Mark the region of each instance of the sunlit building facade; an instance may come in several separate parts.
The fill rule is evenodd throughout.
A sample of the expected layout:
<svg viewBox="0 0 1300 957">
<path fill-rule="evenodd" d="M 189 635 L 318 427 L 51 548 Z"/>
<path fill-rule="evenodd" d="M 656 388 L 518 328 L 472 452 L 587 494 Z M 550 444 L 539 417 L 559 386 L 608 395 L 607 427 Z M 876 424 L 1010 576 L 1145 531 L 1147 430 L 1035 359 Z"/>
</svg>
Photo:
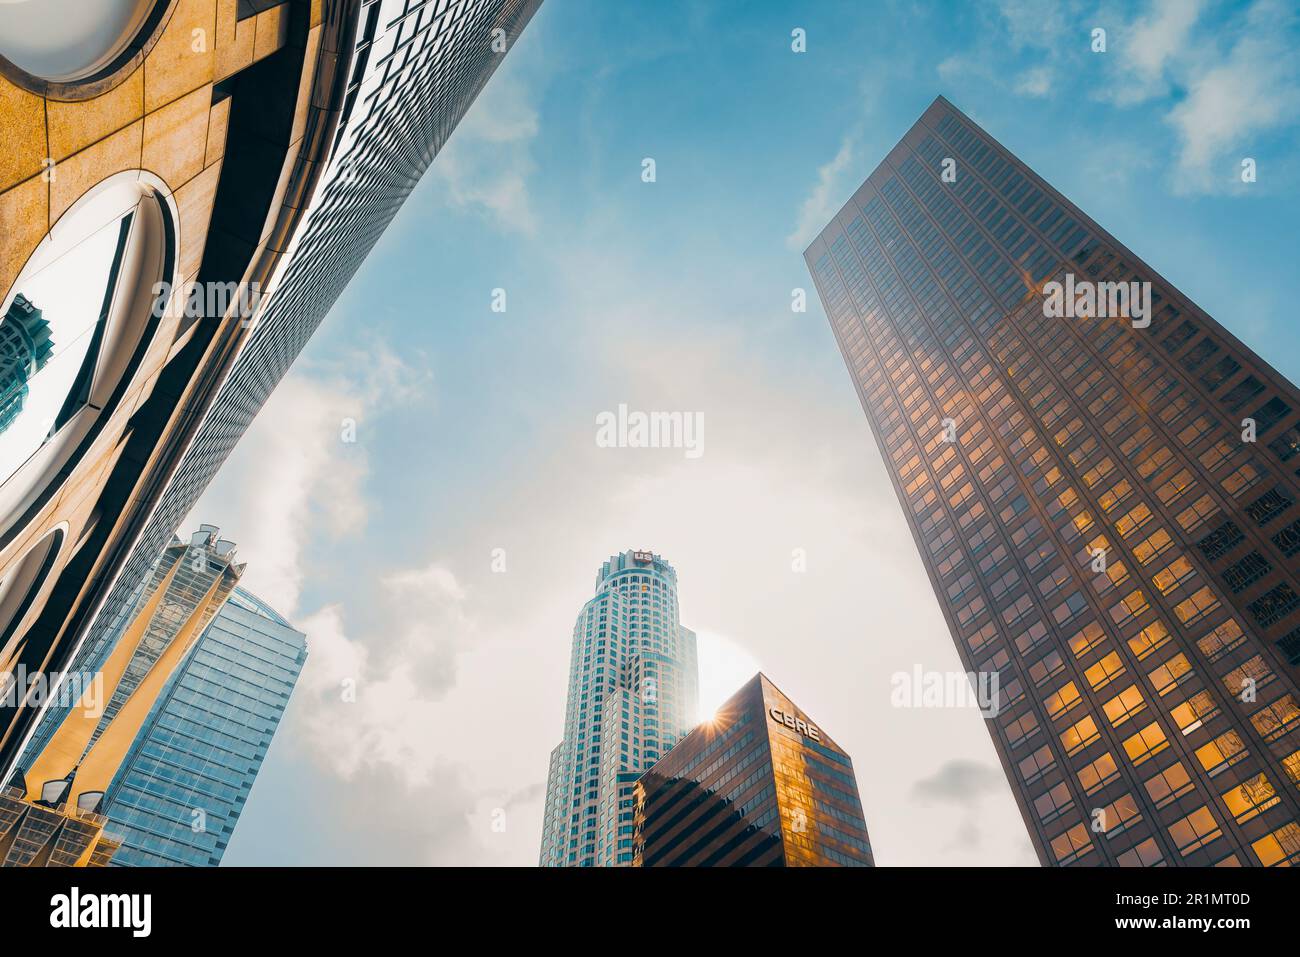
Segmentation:
<svg viewBox="0 0 1300 957">
<path fill-rule="evenodd" d="M 989 729 L 1043 865 L 1283 865 L 1300 863 L 1300 481 L 1300 395 L 1296 388 L 942 97 L 932 104 L 804 254 L 965 667 L 999 677 L 1000 698 Z"/>
<path fill-rule="evenodd" d="M 724 867 L 834 866 L 874 866 L 874 862 L 851 758 L 814 722 L 760 672 L 640 778 L 635 788 L 633 866 Z"/>
<path fill-rule="evenodd" d="M 99 683 L 87 682 L 83 697 L 65 709 L 50 708 L 15 777 L 26 781 L 29 797 L 50 801 L 54 782 L 64 783 L 60 798 L 102 813 L 108 787 L 121 768 L 126 755 L 166 687 L 202 633 L 230 597 L 246 566 L 237 563 L 234 543 L 220 538 L 217 527 L 203 524 L 186 542 L 175 541 L 167 548 L 137 594 L 137 603 L 105 655 L 86 670 L 99 678 Z"/>
<path fill-rule="evenodd" d="M 0 788 L 0 867 L 76 867 L 105 866 L 119 848 L 120 841 L 105 831 L 107 816 L 68 804 L 50 804 L 29 799 L 23 787 Z"/>
<path fill-rule="evenodd" d="M 648 551 L 626 551 L 607 560 L 598 573 L 594 597 L 586 603 L 574 627 L 564 737 L 550 756 L 540 866 L 627 866 L 632 863 L 634 792 L 637 779 L 691 730 L 698 710 L 698 674 L 695 633 L 680 624 L 676 571 L 663 558 Z"/>
</svg>

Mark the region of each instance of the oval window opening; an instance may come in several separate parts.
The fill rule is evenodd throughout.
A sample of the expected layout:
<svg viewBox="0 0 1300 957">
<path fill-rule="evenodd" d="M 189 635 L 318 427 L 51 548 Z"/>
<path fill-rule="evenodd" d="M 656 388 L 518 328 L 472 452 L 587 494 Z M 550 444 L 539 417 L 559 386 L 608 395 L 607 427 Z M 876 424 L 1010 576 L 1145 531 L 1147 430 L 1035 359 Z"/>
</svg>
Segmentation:
<svg viewBox="0 0 1300 957">
<path fill-rule="evenodd" d="M 139 173 L 125 173 L 104 182 L 70 210 L 44 240 L 16 282 L 0 316 L 0 486 L 0 508 L 12 509 L 66 465 L 75 445 L 88 434 L 128 372 L 149 330 L 156 325 L 151 290 L 167 278 L 174 240 L 171 211 L 158 191 L 142 181 Z"/>
<path fill-rule="evenodd" d="M 28 73 L 53 82 L 69 82 L 90 77 L 110 66 L 135 39 L 155 4 L 155 0 L 0 0 L 0 54 Z"/>
</svg>

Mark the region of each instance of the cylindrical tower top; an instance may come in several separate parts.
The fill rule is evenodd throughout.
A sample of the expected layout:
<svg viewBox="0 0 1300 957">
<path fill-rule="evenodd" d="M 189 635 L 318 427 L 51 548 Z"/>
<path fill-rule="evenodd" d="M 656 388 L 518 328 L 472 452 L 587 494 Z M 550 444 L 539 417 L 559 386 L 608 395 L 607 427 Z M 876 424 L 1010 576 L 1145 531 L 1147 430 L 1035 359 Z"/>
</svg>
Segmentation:
<svg viewBox="0 0 1300 957">
<path fill-rule="evenodd" d="M 676 586 L 676 571 L 665 559 L 649 550 L 629 550 L 613 556 L 602 564 L 595 585 L 598 593 L 610 579 L 622 572 L 637 571 L 652 572 Z"/>
</svg>

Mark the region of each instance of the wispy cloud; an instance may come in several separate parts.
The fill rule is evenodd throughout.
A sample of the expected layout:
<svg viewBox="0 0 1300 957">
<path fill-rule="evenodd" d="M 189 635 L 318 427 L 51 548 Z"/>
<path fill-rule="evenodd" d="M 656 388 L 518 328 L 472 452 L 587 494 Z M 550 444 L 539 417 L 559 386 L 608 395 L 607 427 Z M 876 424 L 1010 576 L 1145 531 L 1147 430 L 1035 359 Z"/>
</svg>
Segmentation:
<svg viewBox="0 0 1300 957">
<path fill-rule="evenodd" d="M 364 772 L 382 768 L 412 789 L 427 784 L 442 761 L 430 729 L 436 725 L 441 700 L 455 682 L 456 658 L 475 627 L 467 611 L 468 593 L 451 570 L 438 564 L 426 568 L 399 572 L 384 578 L 384 620 L 352 637 L 348 632 L 345 603 L 331 603 L 299 623 L 311 639 L 311 652 L 300 683 L 300 702 L 295 713 L 314 758 L 336 776 L 351 780 Z"/>
<path fill-rule="evenodd" d="M 1126 23 L 1120 22 L 1108 31 L 1110 47 L 1104 58 L 1107 80 L 1094 94 L 1097 99 L 1125 108 L 1147 105 L 1160 112 L 1176 139 L 1168 184 L 1179 194 L 1232 192 L 1241 189 L 1240 161 L 1247 156 L 1256 156 L 1262 141 L 1288 125 L 1300 107 L 1300 74 L 1294 54 L 1297 28 L 1296 10 L 1280 0 L 1259 0 L 1238 11 L 1215 9 L 1202 0 L 1152 0 L 1143 13 Z"/>
<path fill-rule="evenodd" d="M 433 165 L 431 173 L 447 203 L 457 209 L 482 211 L 503 229 L 533 236 L 538 226 L 527 183 L 535 168 L 530 147 L 538 132 L 537 89 L 513 71 L 508 60 L 474 107 L 467 115 Z"/>
<path fill-rule="evenodd" d="M 1035 97 L 1045 97 L 1051 92 L 1052 80 L 1050 72 L 1045 68 L 1040 67 L 1029 70 L 1022 74 L 1016 82 L 1015 91 L 1020 94 Z"/>
<path fill-rule="evenodd" d="M 836 156 L 829 162 L 819 168 L 817 182 L 811 192 L 800 206 L 794 231 L 786 239 L 787 247 L 800 252 L 811 243 L 838 210 L 842 200 L 844 175 L 849 169 L 854 157 L 855 149 L 851 138 L 847 137 L 842 141 Z"/>
<path fill-rule="evenodd" d="M 1050 48 L 1067 34 L 1075 21 L 1075 14 L 1079 5 L 1075 0 L 999 0 L 997 6 L 1003 20 L 1007 36 L 1014 49 L 1019 50 L 1029 48 Z"/>
<path fill-rule="evenodd" d="M 1188 45 L 1195 25 L 1204 7 L 1204 0 L 1154 0 L 1145 15 L 1110 33 L 1114 46 L 1109 52 L 1118 74 L 1117 80 L 1106 90 L 1105 97 L 1120 106 L 1139 103 L 1169 93 L 1171 69 L 1179 69 L 1188 55 Z"/>
<path fill-rule="evenodd" d="M 304 579 L 306 550 L 313 537 L 340 538 L 363 527 L 369 510 L 363 489 L 370 468 L 363 444 L 350 441 L 356 430 L 366 428 L 366 418 L 387 403 L 402 402 L 419 388 L 420 377 L 387 347 L 377 346 L 356 357 L 352 378 L 335 366 L 309 366 L 285 378 L 236 449 L 223 475 L 231 473 L 257 477 L 245 483 L 216 482 L 195 505 L 182 528 L 208 520 L 221 526 L 250 560 L 245 584 L 283 613 L 291 616 L 297 613 Z"/>
<path fill-rule="evenodd" d="M 986 796 L 996 793 L 1001 789 L 1004 778 L 998 770 L 986 765 L 967 760 L 957 759 L 946 763 L 930 776 L 916 781 L 912 789 L 913 795 L 922 800 L 954 803 L 966 806 L 973 806 Z"/>
<path fill-rule="evenodd" d="M 1000 16 L 997 30 L 989 35 L 978 59 L 957 59 L 940 65 L 940 75 L 944 76 L 944 68 L 975 75 L 1000 86 L 1007 86 L 1018 95 L 1039 99 L 1049 96 L 1056 90 L 1058 69 L 1071 58 L 1071 49 L 1077 55 L 1086 42 L 1087 34 L 1080 19 L 1081 5 L 1075 0 L 998 0 L 997 11 Z M 1007 70 L 1008 61 L 1027 61 L 1038 63 L 1022 71 Z"/>
<path fill-rule="evenodd" d="M 1003 791 L 1005 778 L 997 768 L 973 760 L 955 759 L 947 762 L 931 775 L 916 781 L 911 788 L 912 797 L 924 804 L 950 804 L 960 808 L 960 816 L 951 840 L 946 846 L 947 851 L 974 855 L 983 848 L 987 836 L 981 808 L 986 800 L 995 798 Z M 1036 858 L 1026 834 L 1016 834 L 1012 839 L 1015 845 L 1014 858 L 1024 865 L 1036 864 Z"/>
</svg>

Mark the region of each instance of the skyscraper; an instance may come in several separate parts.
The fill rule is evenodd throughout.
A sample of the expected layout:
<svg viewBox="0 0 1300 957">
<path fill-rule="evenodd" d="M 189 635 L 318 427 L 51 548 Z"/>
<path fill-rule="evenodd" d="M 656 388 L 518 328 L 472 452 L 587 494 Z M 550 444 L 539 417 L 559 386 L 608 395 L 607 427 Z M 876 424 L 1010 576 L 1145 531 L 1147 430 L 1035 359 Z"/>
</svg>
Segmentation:
<svg viewBox="0 0 1300 957">
<path fill-rule="evenodd" d="M 874 862 L 851 759 L 825 732 L 760 672 L 642 776 L 635 787 L 634 866 L 762 867 L 767 866 L 873 866 Z"/>
<path fill-rule="evenodd" d="M 175 541 L 137 591 L 137 606 L 104 659 L 98 662 L 74 699 L 46 712 L 44 726 L 0 802 L 0 822 L 10 827 L 0 842 L 4 866 L 26 866 L 55 858 L 67 863 L 106 863 L 121 840 L 105 833 L 106 791 L 121 769 L 128 752 L 163 691 L 200 634 L 232 592 L 245 566 L 234 564 L 234 543 L 220 539 L 215 526 L 203 525 L 187 544 Z"/>
<path fill-rule="evenodd" d="M 235 563 L 235 543 L 220 538 L 217 527 L 203 524 L 187 544 L 178 540 L 168 547 L 137 593 L 137 605 L 105 656 L 86 671 L 100 677 L 102 685 L 89 683 L 83 698 L 64 710 L 50 710 L 20 769 L 30 799 L 56 804 L 66 802 L 102 814 L 107 805 L 106 793 L 163 692 L 202 633 L 228 599 L 245 567 Z"/>
<path fill-rule="evenodd" d="M 54 4 L 25 4 L 13 15 L 0 9 L 0 124 L 8 134 L 0 160 L 0 309 L 21 292 L 46 311 L 59 351 L 30 387 L 43 396 L 0 435 L 0 660 L 55 677 L 96 653 L 172 535 L 541 4 L 534 0 L 138 0 L 138 17 L 122 18 L 116 4 L 84 5 L 92 42 L 68 34 Z M 35 704 L 0 705 L 0 776 L 7 773 L 39 716 Z M 173 292 L 162 311 L 152 291 L 160 280 Z M 195 286 L 204 306 L 188 314 Z"/>
<path fill-rule="evenodd" d="M 637 779 L 687 733 L 697 720 L 698 682 L 695 633 L 680 624 L 676 572 L 663 558 L 648 551 L 626 551 L 607 560 L 598 573 L 594 596 L 585 604 L 574 627 L 564 736 L 550 756 L 540 866 L 626 866 L 632 863 L 634 790 Z"/>
<path fill-rule="evenodd" d="M 54 349 L 50 328 L 41 311 L 19 293 L 0 322 L 0 432 L 7 430 L 21 414 L 30 390 L 28 381 L 47 364 Z"/>
<path fill-rule="evenodd" d="M 110 862 L 116 866 L 215 866 L 220 863 L 307 657 L 306 637 L 257 597 L 237 587 L 168 683 L 131 748 L 107 794 L 103 813 L 110 819 L 106 831 L 123 843 Z"/>
<path fill-rule="evenodd" d="M 999 676 L 1000 708 L 986 723 L 1043 864 L 1282 865 L 1300 863 L 1300 569 L 1299 392 L 1267 364 L 943 98 L 934 102 L 804 254 L 965 667 Z"/>
</svg>

